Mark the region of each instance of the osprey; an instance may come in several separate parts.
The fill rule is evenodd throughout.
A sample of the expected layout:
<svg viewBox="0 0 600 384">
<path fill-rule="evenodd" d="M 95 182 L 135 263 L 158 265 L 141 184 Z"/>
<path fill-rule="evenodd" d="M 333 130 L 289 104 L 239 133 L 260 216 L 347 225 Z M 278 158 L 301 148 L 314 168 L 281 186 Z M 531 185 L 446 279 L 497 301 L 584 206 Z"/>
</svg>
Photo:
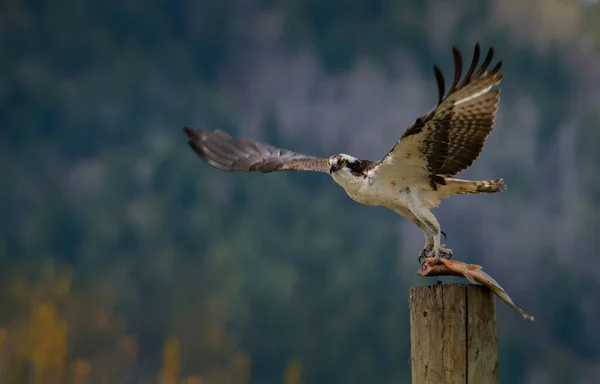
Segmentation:
<svg viewBox="0 0 600 384">
<path fill-rule="evenodd" d="M 446 95 L 444 77 L 439 67 L 433 66 L 439 94 L 437 105 L 428 113 L 416 119 L 415 123 L 406 129 L 401 137 L 380 161 L 363 160 L 347 154 L 335 154 L 328 158 L 319 158 L 275 147 L 271 145 L 243 138 L 235 138 L 220 130 L 209 132 L 203 129 L 183 128 L 189 139 L 189 144 L 202 159 L 220 170 L 240 172 L 311 171 L 328 173 L 346 192 L 350 198 L 361 204 L 387 207 L 416 224 L 422 231 L 425 237 L 425 245 L 418 258 L 434 257 L 437 262 L 441 256 L 449 258 L 453 251 L 441 243 L 441 232 L 440 224 L 430 210 L 438 206 L 441 200 L 456 194 L 494 193 L 502 191 L 505 187 L 502 179 L 483 181 L 460 180 L 454 176 L 471 166 L 481 152 L 485 141 L 493 129 L 500 91 L 492 88 L 500 83 L 503 76 L 500 72 L 502 61 L 498 62 L 492 70 L 487 70 L 493 58 L 494 51 L 491 47 L 479 68 L 480 48 L 476 43 L 470 67 L 462 80 L 462 59 L 460 51 L 454 46 L 453 53 L 455 70 L 452 85 Z"/>
</svg>

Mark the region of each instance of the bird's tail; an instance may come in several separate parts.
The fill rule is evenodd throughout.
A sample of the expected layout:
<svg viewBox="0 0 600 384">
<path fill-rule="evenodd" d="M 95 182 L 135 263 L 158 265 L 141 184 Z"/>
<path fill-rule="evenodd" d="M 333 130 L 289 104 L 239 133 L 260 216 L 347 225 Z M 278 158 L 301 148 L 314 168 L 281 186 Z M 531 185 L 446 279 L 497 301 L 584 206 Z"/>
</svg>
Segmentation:
<svg viewBox="0 0 600 384">
<path fill-rule="evenodd" d="M 467 194 L 490 193 L 495 193 L 504 191 L 506 187 L 502 179 L 489 180 L 483 181 L 473 181 L 450 178 L 446 178 L 446 185 L 439 186 L 442 193 L 446 197 L 455 194 Z"/>
</svg>

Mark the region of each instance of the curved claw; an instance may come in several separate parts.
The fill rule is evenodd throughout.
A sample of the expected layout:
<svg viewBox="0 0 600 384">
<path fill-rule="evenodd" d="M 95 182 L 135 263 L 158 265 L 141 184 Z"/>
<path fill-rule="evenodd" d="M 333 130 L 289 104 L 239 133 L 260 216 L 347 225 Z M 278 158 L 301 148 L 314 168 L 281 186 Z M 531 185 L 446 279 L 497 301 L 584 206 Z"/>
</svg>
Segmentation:
<svg viewBox="0 0 600 384">
<path fill-rule="evenodd" d="M 448 248 L 444 245 L 440 245 L 437 249 L 424 250 L 422 250 L 426 252 L 426 256 L 423 257 L 425 258 L 430 257 L 434 257 L 436 262 L 438 262 L 441 257 L 448 259 L 450 259 L 451 258 L 453 253 L 452 249 Z M 421 255 L 420 258 L 421 260 Z"/>
<path fill-rule="evenodd" d="M 439 248 L 440 254 L 440 256 L 445 258 L 447 259 L 451 259 L 453 255 L 453 253 L 452 249 L 448 248 L 444 245 L 443 245 Z"/>
<path fill-rule="evenodd" d="M 418 260 L 419 264 L 423 264 L 422 263 L 427 257 L 427 253 L 428 253 L 424 248 L 420 253 L 418 257 Z"/>
<path fill-rule="evenodd" d="M 418 262 L 421 264 L 429 255 L 432 251 L 433 249 L 433 245 L 429 245 L 429 246 L 424 247 L 421 251 L 418 258 Z"/>
</svg>

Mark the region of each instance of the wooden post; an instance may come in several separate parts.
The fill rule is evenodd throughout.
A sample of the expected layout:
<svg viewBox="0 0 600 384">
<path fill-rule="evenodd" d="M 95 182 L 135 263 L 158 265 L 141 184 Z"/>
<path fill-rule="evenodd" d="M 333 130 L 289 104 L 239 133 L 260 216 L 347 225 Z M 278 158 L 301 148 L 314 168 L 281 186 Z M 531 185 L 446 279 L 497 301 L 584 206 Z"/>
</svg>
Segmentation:
<svg viewBox="0 0 600 384">
<path fill-rule="evenodd" d="M 459 284 L 438 284 L 430 286 L 422 286 L 410 288 L 409 295 L 411 342 L 412 384 L 437 384 L 441 383 L 498 384 L 496 316 L 495 311 L 495 302 L 493 293 L 483 286 Z"/>
</svg>

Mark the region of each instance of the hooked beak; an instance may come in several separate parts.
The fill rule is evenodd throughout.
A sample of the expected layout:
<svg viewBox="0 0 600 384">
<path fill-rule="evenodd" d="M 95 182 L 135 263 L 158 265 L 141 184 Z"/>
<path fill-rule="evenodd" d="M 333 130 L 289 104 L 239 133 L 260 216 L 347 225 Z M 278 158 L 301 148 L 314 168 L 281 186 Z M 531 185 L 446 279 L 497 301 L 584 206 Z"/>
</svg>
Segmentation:
<svg viewBox="0 0 600 384">
<path fill-rule="evenodd" d="M 338 166 L 340 165 L 336 163 L 332 163 L 329 168 L 329 170 L 330 176 L 333 172 L 337 172 L 340 168 L 341 170 L 341 166 Z"/>
</svg>

